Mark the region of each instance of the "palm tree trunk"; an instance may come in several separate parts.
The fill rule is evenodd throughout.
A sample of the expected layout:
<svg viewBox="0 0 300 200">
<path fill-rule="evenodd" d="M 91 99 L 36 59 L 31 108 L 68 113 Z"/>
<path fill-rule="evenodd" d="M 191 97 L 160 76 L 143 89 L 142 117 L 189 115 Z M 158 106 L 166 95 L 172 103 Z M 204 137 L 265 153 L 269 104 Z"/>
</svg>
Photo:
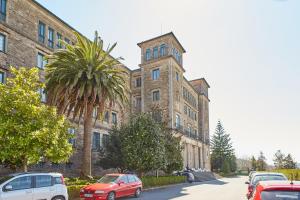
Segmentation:
<svg viewBox="0 0 300 200">
<path fill-rule="evenodd" d="M 88 105 L 87 107 L 87 111 L 84 117 L 84 132 L 83 151 L 83 156 L 82 161 L 83 161 L 82 165 L 81 174 L 83 177 L 87 177 L 91 176 L 91 142 L 92 120 L 93 105 Z"/>
</svg>

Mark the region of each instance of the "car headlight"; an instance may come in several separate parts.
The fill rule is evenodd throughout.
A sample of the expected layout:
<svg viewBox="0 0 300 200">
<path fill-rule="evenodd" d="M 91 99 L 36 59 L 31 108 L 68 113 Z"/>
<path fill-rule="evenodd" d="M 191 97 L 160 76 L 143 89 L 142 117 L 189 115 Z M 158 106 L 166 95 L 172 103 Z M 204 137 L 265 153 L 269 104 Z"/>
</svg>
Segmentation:
<svg viewBox="0 0 300 200">
<path fill-rule="evenodd" d="M 106 193 L 102 190 L 97 190 L 96 189 L 95 194 L 103 194 Z"/>
</svg>

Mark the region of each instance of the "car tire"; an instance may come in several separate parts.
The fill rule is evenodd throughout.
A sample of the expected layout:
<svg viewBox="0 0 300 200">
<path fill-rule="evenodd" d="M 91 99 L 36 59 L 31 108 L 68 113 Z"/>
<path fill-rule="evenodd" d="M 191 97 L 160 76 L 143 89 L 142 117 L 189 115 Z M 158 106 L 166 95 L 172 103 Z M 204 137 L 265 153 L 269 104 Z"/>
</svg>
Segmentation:
<svg viewBox="0 0 300 200">
<path fill-rule="evenodd" d="M 107 197 L 107 200 L 115 200 L 115 193 L 114 192 L 110 192 Z"/>
<path fill-rule="evenodd" d="M 137 188 L 135 192 L 135 196 L 136 198 L 140 197 L 141 193 L 141 188 Z"/>
<path fill-rule="evenodd" d="M 62 196 L 57 196 L 53 198 L 51 199 L 53 200 L 64 200 L 66 199 Z"/>
</svg>

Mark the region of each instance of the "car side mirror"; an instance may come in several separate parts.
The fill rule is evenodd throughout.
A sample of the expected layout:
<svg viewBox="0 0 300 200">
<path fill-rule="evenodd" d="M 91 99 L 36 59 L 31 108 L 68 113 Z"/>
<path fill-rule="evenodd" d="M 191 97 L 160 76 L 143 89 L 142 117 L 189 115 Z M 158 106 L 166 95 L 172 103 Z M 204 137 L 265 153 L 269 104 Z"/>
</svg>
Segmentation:
<svg viewBox="0 0 300 200">
<path fill-rule="evenodd" d="M 13 189 L 12 185 L 6 185 L 4 189 L 7 191 L 9 191 L 13 190 Z"/>
<path fill-rule="evenodd" d="M 247 181 L 244 183 L 249 185 L 250 183 Z"/>
<path fill-rule="evenodd" d="M 117 183 L 120 185 L 125 183 L 125 182 L 121 180 Z"/>
</svg>

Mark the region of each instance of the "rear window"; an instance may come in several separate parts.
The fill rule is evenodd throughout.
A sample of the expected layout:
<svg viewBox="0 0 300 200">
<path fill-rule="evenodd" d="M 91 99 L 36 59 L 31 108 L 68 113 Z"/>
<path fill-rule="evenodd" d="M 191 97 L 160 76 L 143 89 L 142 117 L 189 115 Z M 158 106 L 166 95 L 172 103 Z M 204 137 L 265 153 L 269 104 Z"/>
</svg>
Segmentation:
<svg viewBox="0 0 300 200">
<path fill-rule="evenodd" d="M 61 177 L 54 177 L 54 184 L 63 184 L 63 178 Z"/>
<path fill-rule="evenodd" d="M 263 191 L 261 194 L 261 196 L 262 200 L 300 200 L 300 192 L 296 191 Z"/>
<path fill-rule="evenodd" d="M 252 185 L 256 185 L 259 183 L 257 182 L 264 181 L 276 181 L 287 180 L 286 177 L 278 175 L 261 175 L 263 176 L 258 176 L 254 177 L 254 179 L 252 183 Z"/>
</svg>

